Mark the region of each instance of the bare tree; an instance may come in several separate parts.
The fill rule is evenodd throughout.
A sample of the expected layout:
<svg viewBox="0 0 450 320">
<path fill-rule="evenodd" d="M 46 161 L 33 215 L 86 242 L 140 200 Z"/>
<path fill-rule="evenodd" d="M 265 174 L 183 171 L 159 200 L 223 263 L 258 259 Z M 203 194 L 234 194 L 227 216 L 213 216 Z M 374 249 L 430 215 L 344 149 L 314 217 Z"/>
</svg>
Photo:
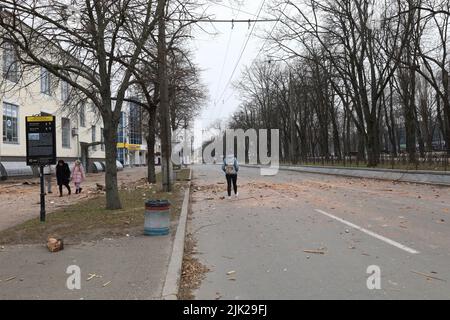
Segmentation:
<svg viewBox="0 0 450 320">
<path fill-rule="evenodd" d="M 98 1 L 85 0 L 61 1 L 52 0 L 42 1 L 32 0 L 28 1 L 4 0 L 2 4 L 2 13 L 0 17 L 0 27 L 5 37 L 19 49 L 21 63 L 25 65 L 42 66 L 59 79 L 63 80 L 84 94 L 98 109 L 104 124 L 104 134 L 106 150 L 106 208 L 111 209 L 121 209 L 121 204 L 118 191 L 116 162 L 117 146 L 117 130 L 123 104 L 134 72 L 126 66 L 134 65 L 139 61 L 143 48 L 163 13 L 164 4 L 153 1 L 135 0 L 113 1 L 108 0 Z"/>
</svg>

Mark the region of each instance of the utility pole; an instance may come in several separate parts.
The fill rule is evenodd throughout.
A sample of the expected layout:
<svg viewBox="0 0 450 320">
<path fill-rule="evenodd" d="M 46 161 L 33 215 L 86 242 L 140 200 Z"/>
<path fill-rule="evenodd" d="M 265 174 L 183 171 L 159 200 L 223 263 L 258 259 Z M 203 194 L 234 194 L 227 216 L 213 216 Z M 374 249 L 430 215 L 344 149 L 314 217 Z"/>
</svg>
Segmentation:
<svg viewBox="0 0 450 320">
<path fill-rule="evenodd" d="M 162 166 L 162 184 L 164 192 L 172 192 L 172 163 L 171 159 L 172 155 L 172 146 L 171 139 L 172 137 L 170 121 L 169 96 L 168 88 L 167 65 L 167 55 L 166 32 L 166 9 L 167 0 L 159 0 L 161 11 L 158 16 L 159 21 L 158 48 L 158 73 L 160 85 L 160 107 L 161 129 L 161 144 Z"/>
</svg>

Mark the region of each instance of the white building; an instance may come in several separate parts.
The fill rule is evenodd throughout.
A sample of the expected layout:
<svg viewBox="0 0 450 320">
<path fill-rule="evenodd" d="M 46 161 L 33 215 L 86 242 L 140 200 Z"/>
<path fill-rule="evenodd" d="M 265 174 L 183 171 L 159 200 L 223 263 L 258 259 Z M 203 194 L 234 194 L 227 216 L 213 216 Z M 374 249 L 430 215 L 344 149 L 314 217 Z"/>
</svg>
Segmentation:
<svg viewBox="0 0 450 320">
<path fill-rule="evenodd" d="M 26 148 L 25 117 L 35 115 L 52 115 L 56 117 L 57 140 L 57 158 L 70 163 L 80 159 L 89 171 L 104 170 L 105 151 L 103 143 L 103 122 L 92 103 L 79 104 L 75 109 L 63 107 L 70 97 L 71 88 L 67 83 L 58 79 L 40 66 L 23 72 L 11 42 L 2 40 L 0 44 L 0 116 L 2 120 L 0 124 L 0 180 L 7 175 L 29 175 L 33 173 L 31 168 L 26 166 Z M 118 150 L 117 159 L 125 166 L 143 166 L 147 164 L 147 145 L 142 126 L 142 110 L 138 105 L 131 103 L 125 103 L 123 108 L 122 117 L 118 130 Z M 156 153 L 160 152 L 160 144 L 157 142 Z M 93 143 L 101 143 L 97 145 L 88 146 Z"/>
<path fill-rule="evenodd" d="M 57 157 L 71 163 L 77 159 L 83 159 L 89 168 L 96 161 L 103 162 L 105 158 L 104 146 L 102 145 L 92 147 L 87 150 L 81 145 L 96 142 L 101 142 L 103 125 L 100 117 L 97 116 L 94 109 L 87 105 L 81 106 L 77 112 L 64 111 L 63 107 L 65 100 L 69 99 L 70 89 L 68 84 L 55 78 L 44 68 L 38 67 L 22 72 L 13 47 L 7 40 L 2 40 L 0 48 L 0 65 L 1 69 L 0 80 L 0 129 L 2 136 L 0 140 L 0 159 L 2 175 L 8 170 L 13 174 L 24 173 L 30 169 L 26 167 L 26 147 L 25 120 L 26 116 L 39 115 L 52 115 L 56 117 L 57 137 Z"/>
</svg>

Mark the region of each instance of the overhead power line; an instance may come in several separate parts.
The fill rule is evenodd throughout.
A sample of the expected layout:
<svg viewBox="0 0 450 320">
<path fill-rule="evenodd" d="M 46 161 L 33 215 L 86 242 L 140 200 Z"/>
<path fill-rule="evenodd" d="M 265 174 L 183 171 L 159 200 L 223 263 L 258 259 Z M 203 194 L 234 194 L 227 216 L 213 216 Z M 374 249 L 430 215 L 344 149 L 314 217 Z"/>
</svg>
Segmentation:
<svg viewBox="0 0 450 320">
<path fill-rule="evenodd" d="M 241 60 L 248 45 L 250 39 L 253 34 L 255 28 L 255 24 L 253 24 L 253 26 L 247 37 L 246 41 L 241 51 L 240 55 L 231 75 L 219 99 L 219 101 L 223 99 L 226 92 L 233 79 Z M 258 20 L 266 1 L 267 0 L 263 0 L 260 8 L 258 12 L 256 21 Z"/>
<path fill-rule="evenodd" d="M 264 49 L 264 48 L 272 35 L 281 19 L 285 12 L 289 4 L 289 2 L 287 2 L 280 14 L 269 34 L 266 38 L 258 53 L 255 58 L 252 62 L 251 67 L 253 66 L 255 62 L 258 57 L 262 52 Z"/>
<path fill-rule="evenodd" d="M 183 22 L 205 23 L 251 23 L 272 22 L 276 22 L 279 20 L 273 19 L 246 19 L 248 20 L 242 19 L 237 20 L 229 19 L 173 19 L 169 18 L 168 20 L 172 21 Z"/>
<path fill-rule="evenodd" d="M 219 82 L 218 82 L 216 91 L 214 97 L 217 98 L 220 89 L 220 85 L 222 81 L 225 68 L 229 53 L 231 43 L 233 34 L 233 29 L 230 33 L 229 38 L 227 44 L 225 55 L 219 78 Z M 217 100 L 213 102 L 216 106 L 217 103 Z"/>
<path fill-rule="evenodd" d="M 286 3 L 274 25 L 271 30 L 268 37 L 265 40 L 258 53 L 255 57 L 250 65 L 250 68 L 254 65 L 257 59 L 264 49 L 269 39 L 272 35 L 281 19 L 285 12 L 287 8 L 289 3 Z M 225 101 L 225 103 L 233 96 L 233 92 Z"/>
</svg>

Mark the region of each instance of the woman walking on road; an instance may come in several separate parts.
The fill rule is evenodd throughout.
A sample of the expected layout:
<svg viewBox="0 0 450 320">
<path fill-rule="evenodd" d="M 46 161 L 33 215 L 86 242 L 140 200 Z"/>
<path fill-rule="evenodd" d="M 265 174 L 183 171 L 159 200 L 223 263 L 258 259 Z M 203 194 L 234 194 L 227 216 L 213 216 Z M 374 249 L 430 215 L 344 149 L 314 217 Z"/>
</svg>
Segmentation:
<svg viewBox="0 0 450 320">
<path fill-rule="evenodd" d="M 239 164 L 236 157 L 233 155 L 227 155 L 229 156 L 225 157 L 223 162 L 222 169 L 226 175 L 227 184 L 228 198 L 229 199 L 231 199 L 231 195 L 232 187 L 233 185 L 234 192 L 236 199 L 238 196 L 237 177 L 239 170 Z"/>
<path fill-rule="evenodd" d="M 64 196 L 63 195 L 63 186 L 67 187 L 68 193 L 70 196 L 71 194 L 71 189 L 69 185 L 70 181 L 71 172 L 67 163 L 66 164 L 63 160 L 59 160 L 56 170 L 57 183 L 59 187 L 60 197 Z"/>
<path fill-rule="evenodd" d="M 76 189 L 76 194 L 80 194 L 82 191 L 81 184 L 85 179 L 84 169 L 83 168 L 80 160 L 77 160 L 72 171 L 72 181 L 74 182 Z"/>
</svg>

